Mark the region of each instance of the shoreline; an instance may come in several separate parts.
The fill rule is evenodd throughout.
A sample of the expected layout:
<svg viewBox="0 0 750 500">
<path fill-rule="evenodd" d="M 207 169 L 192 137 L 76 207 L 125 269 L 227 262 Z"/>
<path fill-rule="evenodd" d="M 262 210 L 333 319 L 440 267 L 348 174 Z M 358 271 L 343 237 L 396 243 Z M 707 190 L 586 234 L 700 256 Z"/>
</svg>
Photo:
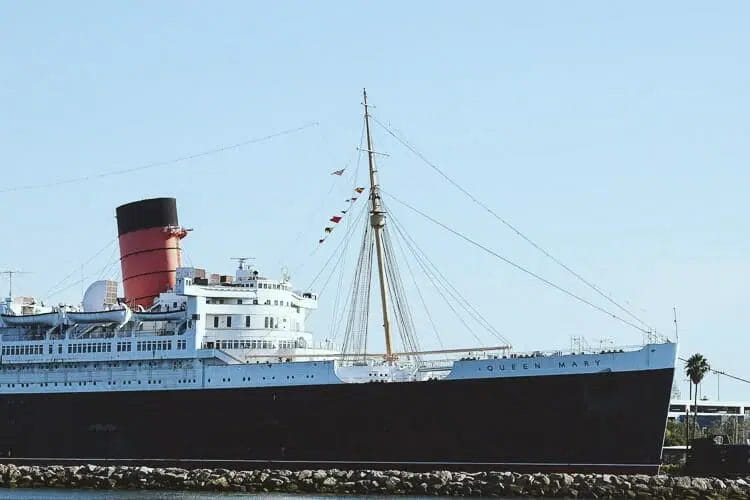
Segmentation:
<svg viewBox="0 0 750 500">
<path fill-rule="evenodd" d="M 12 464 L 0 464 L 0 488 L 38 488 L 120 490 L 160 490 L 268 493 L 315 493 L 319 494 L 479 496 L 582 498 L 746 498 L 750 497 L 750 477 L 732 479 L 673 476 L 548 473 L 525 474 L 508 472 L 467 472 L 438 471 L 419 473 L 391 470 L 269 470 L 192 469 L 86 465 L 78 466 L 16 466 Z"/>
</svg>

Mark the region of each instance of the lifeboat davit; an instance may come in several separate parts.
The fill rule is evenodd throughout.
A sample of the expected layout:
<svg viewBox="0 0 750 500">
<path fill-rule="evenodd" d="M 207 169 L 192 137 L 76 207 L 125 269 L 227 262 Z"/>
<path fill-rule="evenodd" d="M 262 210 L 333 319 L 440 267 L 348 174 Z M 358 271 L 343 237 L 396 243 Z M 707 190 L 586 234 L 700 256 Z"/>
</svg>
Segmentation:
<svg viewBox="0 0 750 500">
<path fill-rule="evenodd" d="M 8 326 L 26 326 L 41 325 L 51 327 L 59 325 L 62 321 L 62 317 L 60 312 L 48 312 L 50 313 L 45 313 L 25 315 L 16 315 L 4 314 L 0 315 L 4 324 Z"/>
</svg>

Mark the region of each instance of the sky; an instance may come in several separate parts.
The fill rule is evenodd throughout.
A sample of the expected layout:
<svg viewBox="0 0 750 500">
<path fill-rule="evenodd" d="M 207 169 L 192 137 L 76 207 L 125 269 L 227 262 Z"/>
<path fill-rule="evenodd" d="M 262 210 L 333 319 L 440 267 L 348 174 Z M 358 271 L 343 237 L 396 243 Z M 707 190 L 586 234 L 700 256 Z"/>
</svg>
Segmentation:
<svg viewBox="0 0 750 500">
<path fill-rule="evenodd" d="M 323 245 L 317 244 L 329 217 L 342 209 L 354 186 L 367 185 L 365 162 L 359 153 L 362 125 L 362 88 L 367 88 L 375 119 L 373 134 L 387 207 L 455 289 L 519 350 L 567 349 L 573 337 L 584 336 L 591 345 L 633 345 L 643 341 L 642 333 L 550 287 L 433 224 L 396 201 L 400 199 L 508 259 L 609 311 L 617 308 L 554 263 L 465 196 L 387 132 L 401 137 L 475 198 L 659 332 L 674 336 L 673 308 L 677 308 L 681 357 L 701 352 L 715 368 L 748 378 L 748 279 L 750 272 L 748 117 L 750 113 L 749 14 L 747 2 L 318 2 L 146 2 L 0 2 L 0 191 L 0 268 L 28 271 L 14 278 L 14 294 L 38 296 L 50 302 L 77 303 L 86 285 L 97 278 L 118 276 L 115 207 L 144 197 L 177 197 L 181 224 L 194 229 L 183 243 L 186 263 L 231 274 L 236 256 L 250 256 L 266 276 L 279 276 L 286 268 L 298 287 L 327 285 L 310 326 L 320 340 L 341 330 L 340 302 L 347 298 L 358 235 L 332 273 L 323 267 L 362 207 L 360 199 Z M 461 324 L 415 264 L 412 278 L 405 260 L 400 267 L 423 347 L 465 347 L 496 342 L 488 333 Z M 749 385 L 710 375 L 700 391 L 710 399 L 750 399 Z M 184 160 L 174 160 L 300 128 L 276 137 Z M 375 317 L 370 337 L 373 351 L 382 346 Z M 682 373 L 675 377 L 684 396 L 689 392 Z M 329 173 L 346 167 L 340 178 Z"/>
</svg>

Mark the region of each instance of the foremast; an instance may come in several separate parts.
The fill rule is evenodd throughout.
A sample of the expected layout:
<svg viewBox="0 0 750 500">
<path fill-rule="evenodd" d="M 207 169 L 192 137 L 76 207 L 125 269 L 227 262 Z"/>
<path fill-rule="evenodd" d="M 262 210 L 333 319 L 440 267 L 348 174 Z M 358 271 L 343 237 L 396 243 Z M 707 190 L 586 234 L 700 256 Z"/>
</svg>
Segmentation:
<svg viewBox="0 0 750 500">
<path fill-rule="evenodd" d="M 366 89 L 363 89 L 363 100 L 367 145 L 370 185 L 370 224 L 374 233 L 378 271 L 379 284 L 385 343 L 385 360 L 390 364 L 397 358 L 393 353 L 391 337 L 388 300 L 388 287 L 384 249 L 383 236 L 386 220 L 386 212 L 383 207 L 381 198 L 375 161 L 375 152 L 373 148 L 370 124 L 369 106 L 368 106 Z"/>
</svg>

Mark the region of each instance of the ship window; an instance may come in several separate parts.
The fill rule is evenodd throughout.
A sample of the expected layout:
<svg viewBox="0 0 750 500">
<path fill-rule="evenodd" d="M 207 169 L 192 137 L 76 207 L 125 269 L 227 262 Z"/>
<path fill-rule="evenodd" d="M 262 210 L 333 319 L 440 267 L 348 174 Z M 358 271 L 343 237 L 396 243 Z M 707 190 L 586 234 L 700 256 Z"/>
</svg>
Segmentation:
<svg viewBox="0 0 750 500">
<path fill-rule="evenodd" d="M 237 299 L 237 303 L 238 305 L 242 305 L 243 304 L 243 300 L 241 299 Z"/>
<path fill-rule="evenodd" d="M 253 299 L 253 305 L 257 305 L 258 303 L 258 299 Z"/>
<path fill-rule="evenodd" d="M 231 316 L 227 316 L 226 320 L 226 324 L 227 328 L 230 328 L 232 323 L 232 318 Z"/>
<path fill-rule="evenodd" d="M 250 327 L 250 323 L 251 319 L 250 316 L 245 316 L 245 326 L 249 328 Z"/>
<path fill-rule="evenodd" d="M 214 319 L 214 328 L 218 328 L 219 324 L 219 320 L 218 316 L 215 316 Z"/>
</svg>

